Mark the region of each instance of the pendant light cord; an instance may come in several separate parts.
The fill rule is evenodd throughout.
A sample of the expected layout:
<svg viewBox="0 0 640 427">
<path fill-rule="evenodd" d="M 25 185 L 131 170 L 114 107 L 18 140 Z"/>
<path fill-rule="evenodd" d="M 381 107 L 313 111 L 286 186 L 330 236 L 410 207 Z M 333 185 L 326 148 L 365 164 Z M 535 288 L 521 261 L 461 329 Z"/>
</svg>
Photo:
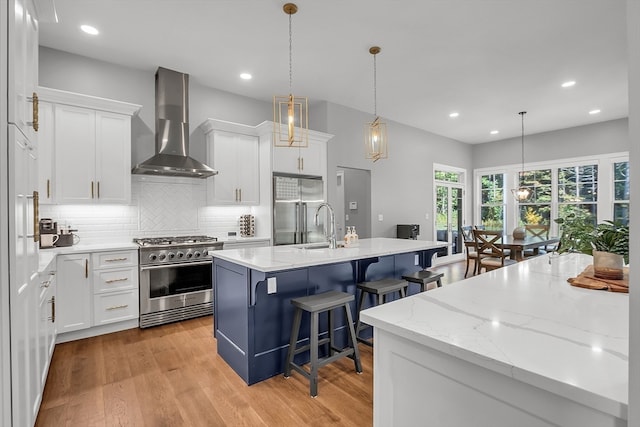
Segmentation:
<svg viewBox="0 0 640 427">
<path fill-rule="evenodd" d="M 373 61 L 374 65 L 373 69 L 374 91 L 374 116 L 378 117 L 377 116 L 377 71 L 376 54 L 374 54 L 373 57 Z"/>
<path fill-rule="evenodd" d="M 521 182 L 522 180 L 523 175 L 524 177 L 524 168 L 525 156 L 524 152 L 525 148 L 524 143 L 524 116 L 526 113 L 526 111 L 523 111 L 519 113 L 521 116 L 521 175 Z"/>
<path fill-rule="evenodd" d="M 292 92 L 292 14 L 289 14 L 289 83 L 290 95 Z"/>
</svg>

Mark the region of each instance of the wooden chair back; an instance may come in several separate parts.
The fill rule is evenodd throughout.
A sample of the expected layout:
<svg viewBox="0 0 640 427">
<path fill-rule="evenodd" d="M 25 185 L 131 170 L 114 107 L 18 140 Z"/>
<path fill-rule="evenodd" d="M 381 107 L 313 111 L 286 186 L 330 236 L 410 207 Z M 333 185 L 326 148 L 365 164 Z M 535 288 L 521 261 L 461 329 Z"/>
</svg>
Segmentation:
<svg viewBox="0 0 640 427">
<path fill-rule="evenodd" d="M 493 257 L 505 257 L 503 249 L 495 244 L 502 240 L 503 232 L 500 230 L 480 230 L 474 229 L 473 231 L 475 246 L 477 253 L 480 254 Z"/>
<path fill-rule="evenodd" d="M 460 232 L 463 237 L 464 242 L 474 241 L 473 231 L 472 233 L 473 227 L 471 226 L 463 226 L 461 227 L 460 228 Z"/>
<path fill-rule="evenodd" d="M 549 225 L 541 224 L 529 224 L 525 226 L 527 234 L 533 237 L 538 237 L 546 239 L 549 237 L 549 233 L 550 227 Z"/>
</svg>

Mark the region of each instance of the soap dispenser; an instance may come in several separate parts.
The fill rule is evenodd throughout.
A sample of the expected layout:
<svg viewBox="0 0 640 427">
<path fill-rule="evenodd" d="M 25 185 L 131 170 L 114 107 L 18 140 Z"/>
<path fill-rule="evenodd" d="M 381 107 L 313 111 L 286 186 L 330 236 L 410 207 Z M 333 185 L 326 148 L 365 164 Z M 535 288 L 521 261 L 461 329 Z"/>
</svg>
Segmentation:
<svg viewBox="0 0 640 427">
<path fill-rule="evenodd" d="M 357 243 L 358 241 L 358 236 L 356 232 L 355 226 L 352 226 L 351 230 L 352 236 L 351 238 L 353 243 Z"/>
<path fill-rule="evenodd" d="M 352 231 L 351 227 L 347 226 L 346 229 L 347 230 L 345 235 L 344 238 L 344 242 L 345 246 L 347 246 L 351 243 L 352 239 Z"/>
</svg>

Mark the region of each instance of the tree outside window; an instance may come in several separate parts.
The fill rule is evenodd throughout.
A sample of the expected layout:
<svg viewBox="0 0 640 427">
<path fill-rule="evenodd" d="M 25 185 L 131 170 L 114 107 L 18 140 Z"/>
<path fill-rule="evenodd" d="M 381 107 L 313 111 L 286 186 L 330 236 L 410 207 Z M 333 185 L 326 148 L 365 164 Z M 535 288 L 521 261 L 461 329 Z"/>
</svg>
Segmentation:
<svg viewBox="0 0 640 427">
<path fill-rule="evenodd" d="M 505 192 L 504 178 L 504 174 L 501 173 L 481 175 L 481 224 L 488 230 L 504 230 L 504 224 L 505 202 L 504 197 Z"/>
<path fill-rule="evenodd" d="M 535 224 L 542 224 L 549 225 L 551 221 L 552 183 L 552 169 L 544 169 L 540 170 L 534 170 L 524 171 L 521 175 L 521 186 L 528 188 L 530 192 L 529 198 L 524 202 L 519 202 L 519 217 L 520 225 Z"/>
<path fill-rule="evenodd" d="M 579 166 L 563 167 L 558 169 L 558 213 L 560 218 L 565 218 L 568 214 L 572 213 L 578 217 L 593 223 L 595 225 L 597 221 L 597 197 L 598 175 L 598 165 L 583 165 Z"/>
<path fill-rule="evenodd" d="M 614 221 L 618 221 L 626 225 L 629 220 L 629 193 L 630 195 L 629 164 L 627 160 L 623 162 L 617 162 L 613 164 L 614 172 L 614 192 L 613 215 Z"/>
</svg>

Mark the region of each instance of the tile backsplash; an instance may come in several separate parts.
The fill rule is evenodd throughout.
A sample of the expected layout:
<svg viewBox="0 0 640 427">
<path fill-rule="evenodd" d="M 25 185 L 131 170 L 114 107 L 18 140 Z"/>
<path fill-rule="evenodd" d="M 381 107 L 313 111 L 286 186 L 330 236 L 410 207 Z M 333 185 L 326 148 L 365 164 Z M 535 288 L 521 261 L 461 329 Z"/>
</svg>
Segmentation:
<svg viewBox="0 0 640 427">
<path fill-rule="evenodd" d="M 206 206 L 206 181 L 186 178 L 132 175 L 131 205 L 41 205 L 40 218 L 51 218 L 61 225 L 69 225 L 77 231 L 82 243 L 93 244 L 115 242 L 130 241 L 135 237 L 146 237 L 176 235 L 203 234 L 224 238 L 229 231 L 239 231 L 239 217 L 244 214 L 254 214 L 252 207 L 232 206 Z"/>
</svg>

